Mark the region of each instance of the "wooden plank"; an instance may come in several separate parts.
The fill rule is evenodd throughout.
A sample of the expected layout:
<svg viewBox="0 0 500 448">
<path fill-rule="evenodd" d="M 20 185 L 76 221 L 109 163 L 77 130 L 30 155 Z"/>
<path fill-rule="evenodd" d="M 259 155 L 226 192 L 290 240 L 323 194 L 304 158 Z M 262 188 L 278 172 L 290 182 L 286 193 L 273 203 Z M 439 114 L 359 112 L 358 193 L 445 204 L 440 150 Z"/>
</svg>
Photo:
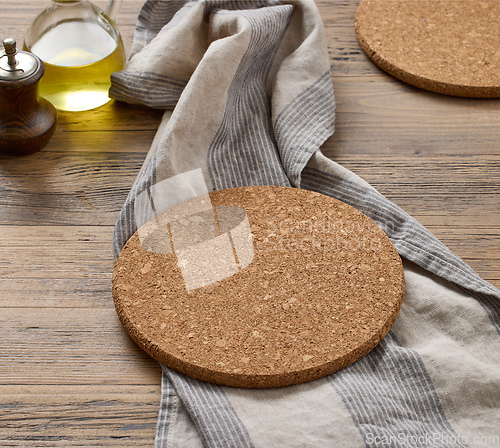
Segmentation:
<svg viewBox="0 0 500 448">
<path fill-rule="evenodd" d="M 12 158 L 0 159 L 0 224 L 23 224 L 60 225 L 64 224 L 97 225 L 114 225 L 124 202 L 144 160 L 146 152 L 114 152 L 94 151 L 75 153 L 67 152 L 43 152 L 25 159 L 21 165 L 17 159 Z M 94 137 L 93 142 L 99 141 Z"/>
<path fill-rule="evenodd" d="M 56 447 L 84 446 L 88 447 L 107 446 L 136 447 L 153 445 L 160 391 L 159 384 L 151 385 L 123 385 L 108 384 L 93 386 L 66 385 L 58 386 L 0 386 L 1 405 L 5 412 L 0 413 L 0 446 L 5 447 L 21 446 Z"/>
<path fill-rule="evenodd" d="M 30 278 L 51 279 L 77 278 L 110 279 L 113 267 L 113 260 L 111 242 L 111 235 L 112 227 L 98 226 L 87 227 L 45 226 L 0 226 L 0 252 L 1 256 L 0 267 L 0 276 L 4 279 Z"/>
<path fill-rule="evenodd" d="M 151 109 L 144 107 L 129 105 L 122 102 L 114 101 L 96 109 L 78 112 L 58 111 L 58 126 L 53 137 L 57 141 L 66 139 L 66 148 L 68 137 L 73 146 L 79 147 L 85 134 L 89 132 L 97 134 L 101 133 L 109 138 L 114 138 L 122 144 L 128 142 L 130 146 L 138 150 L 143 149 L 148 149 L 157 130 L 164 111 Z M 110 151 L 121 150 L 119 146 L 112 145 L 104 147 Z M 64 149 L 64 144 L 59 148 L 47 148 L 47 150 Z M 96 151 L 104 149 L 96 147 Z"/>
<path fill-rule="evenodd" d="M 111 279 L 109 275 L 100 278 L 96 275 L 84 278 L 0 278 L 0 308 L 76 308 L 109 309 L 114 309 L 111 293 Z"/>
<path fill-rule="evenodd" d="M 38 154 L 24 160 L 0 158 L 0 224 L 12 224 L 0 227 L 0 299 L 2 328 L 0 332 L 0 408 L 0 446 L 122 446 L 152 446 L 158 409 L 160 372 L 158 364 L 138 349 L 123 330 L 116 316 L 110 295 L 111 249 L 111 231 L 120 208 L 151 144 L 162 113 L 112 103 L 100 109 L 79 114 L 59 113 L 57 130 L 48 147 Z M 0 0 L 0 14 L 5 35 L 14 37 L 21 43 L 29 23 L 45 5 L 37 1 L 22 0 L 15 2 Z M 130 49 L 136 18 L 143 0 L 124 0 L 118 23 L 126 49 Z M 66 227 L 20 227 L 15 224 L 64 224 Z M 73 228 L 71 224 L 83 224 L 88 227 Z"/>
<path fill-rule="evenodd" d="M 315 0 L 322 18 L 326 36 L 326 41 L 330 57 L 333 76 L 342 77 L 355 75 L 372 76 L 379 76 L 381 75 L 389 80 L 393 80 L 393 78 L 387 75 L 374 64 L 369 59 L 364 53 L 357 40 L 354 30 L 355 13 L 359 4 L 358 0 L 350 1 L 339 1 Z"/>
<path fill-rule="evenodd" d="M 396 154 L 365 155 L 361 154 L 343 154 L 333 157 L 334 160 L 362 177 L 383 194 L 397 201 L 404 200 L 420 205 L 425 201 L 425 209 L 431 213 L 435 207 L 443 214 L 443 199 L 447 205 L 447 214 L 453 215 L 457 214 L 477 216 L 477 207 L 483 207 L 496 214 L 497 220 L 491 224 L 499 224 L 497 207 L 500 197 L 500 161 L 496 155 L 477 155 L 472 152 L 468 155 L 464 154 L 451 155 L 433 154 L 422 155 L 410 153 L 404 158 Z M 478 222 L 476 218 L 471 224 Z M 473 206 L 474 210 L 468 209 Z"/>
<path fill-rule="evenodd" d="M 382 153 L 398 154 L 403 157 L 414 154 L 426 155 L 435 153 L 458 154 L 500 154 L 498 142 L 498 118 L 500 114 L 500 101 L 456 98 L 423 91 L 399 82 L 386 82 L 382 79 L 367 79 L 363 77 L 341 78 L 333 77 L 336 99 L 336 130 L 334 135 L 326 144 L 324 150 L 326 156 L 333 157 L 340 153 L 374 154 L 378 155 Z"/>
<path fill-rule="evenodd" d="M 159 380 L 159 364 L 143 352 L 130 338 L 123 329 L 114 309 L 62 308 L 53 309 L 49 308 L 3 308 L 0 318 L 2 329 L 2 338 L 0 342 L 0 376 L 2 385 L 54 385 L 83 384 L 88 385 L 113 384 L 157 384 Z"/>
</svg>

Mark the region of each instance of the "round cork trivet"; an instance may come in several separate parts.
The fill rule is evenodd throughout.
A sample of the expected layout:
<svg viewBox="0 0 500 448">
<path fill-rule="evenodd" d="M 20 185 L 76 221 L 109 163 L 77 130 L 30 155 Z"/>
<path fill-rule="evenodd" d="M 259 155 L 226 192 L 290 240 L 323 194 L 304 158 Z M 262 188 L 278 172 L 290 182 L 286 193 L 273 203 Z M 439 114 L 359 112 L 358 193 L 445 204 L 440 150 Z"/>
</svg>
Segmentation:
<svg viewBox="0 0 500 448">
<path fill-rule="evenodd" d="M 393 76 L 411 85 L 437 93 L 463 97 L 494 98 L 500 97 L 500 1 L 494 0 L 481 1 L 477 0 L 363 0 L 358 7 L 355 20 L 355 31 L 362 48 L 375 64 Z"/>
<path fill-rule="evenodd" d="M 234 274 L 206 286 L 188 290 L 176 253 L 154 253 L 143 249 L 138 231 L 131 237 L 120 254 L 113 272 L 113 295 L 117 312 L 126 330 L 139 346 L 159 362 L 193 378 L 222 385 L 251 388 L 266 388 L 292 385 L 320 378 L 344 368 L 370 352 L 388 332 L 396 319 L 404 296 L 404 276 L 401 259 L 387 236 L 373 221 L 349 205 L 319 193 L 292 188 L 264 186 L 236 188 L 209 193 L 214 211 L 228 205 L 246 211 L 251 237 L 249 241 L 254 257 Z M 188 227 L 190 219 L 182 219 Z"/>
</svg>

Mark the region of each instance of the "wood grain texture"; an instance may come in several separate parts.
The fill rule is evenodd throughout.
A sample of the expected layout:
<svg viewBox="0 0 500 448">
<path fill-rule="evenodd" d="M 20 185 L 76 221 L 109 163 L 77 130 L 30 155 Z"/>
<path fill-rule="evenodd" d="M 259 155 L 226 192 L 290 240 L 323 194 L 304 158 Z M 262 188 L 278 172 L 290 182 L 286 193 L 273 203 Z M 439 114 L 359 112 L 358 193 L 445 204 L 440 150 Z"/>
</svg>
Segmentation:
<svg viewBox="0 0 500 448">
<path fill-rule="evenodd" d="M 79 113 L 59 112 L 57 128 L 49 144 L 42 151 L 19 160 L 0 156 L 0 342 L 0 446 L 10 447 L 131 446 L 153 446 L 160 393 L 160 370 L 158 364 L 137 347 L 123 330 L 113 306 L 111 295 L 111 276 L 113 264 L 111 245 L 112 230 L 121 206 L 150 146 L 162 113 L 111 103 L 98 109 Z M 0 15 L 3 33 L 21 42 L 30 22 L 46 4 L 37 0 L 10 2 L 0 0 Z M 124 0 L 118 22 L 126 49 L 130 49 L 136 19 L 142 0 Z M 105 8 L 106 2 L 97 0 L 97 4 Z"/>
<path fill-rule="evenodd" d="M 0 156 L 0 352 L 0 446 L 13 447 L 83 446 L 152 447 L 160 392 L 160 368 L 133 343 L 122 328 L 115 313 L 111 295 L 112 256 L 110 235 L 122 204 L 142 164 L 156 132 L 162 113 L 114 102 L 92 111 L 59 114 L 56 131 L 48 145 L 40 152 L 17 161 Z M 360 48 L 353 29 L 358 0 L 316 0 L 325 25 L 337 105 L 336 134 L 324 144 L 323 153 L 373 184 L 379 191 L 409 212 L 495 286 L 500 287 L 499 186 L 500 138 L 500 101 L 452 98 L 426 92 L 396 80 L 373 64 Z M 0 0 L 1 33 L 22 42 L 26 28 L 45 4 L 39 0 Z M 143 0 L 125 0 L 117 22 L 128 52 L 131 46 L 135 22 Z M 104 8 L 107 1 L 96 0 Z"/>
<path fill-rule="evenodd" d="M 150 385 L 158 383 L 159 367 L 140 350 L 122 330 L 116 314 L 113 309 L 65 308 L 38 308 L 32 309 L 4 308 L 0 320 L 4 334 L 1 343 L 3 355 L 9 362 L 0 364 L 0 375 L 3 385 L 35 385 L 86 384 L 91 385 L 114 384 L 129 384 L 134 389 L 133 385 L 146 384 Z"/>
<path fill-rule="evenodd" d="M 152 446 L 151 434 L 154 430 L 155 421 L 158 411 L 157 399 L 159 392 L 158 385 L 108 385 L 104 386 L 74 385 L 54 387 L 49 385 L 31 386 L 0 386 L 0 395 L 2 399 L 2 412 L 0 416 L 0 439 L 3 447 L 71 447 L 75 446 L 84 447 L 109 446 L 122 447 L 141 447 Z"/>
</svg>

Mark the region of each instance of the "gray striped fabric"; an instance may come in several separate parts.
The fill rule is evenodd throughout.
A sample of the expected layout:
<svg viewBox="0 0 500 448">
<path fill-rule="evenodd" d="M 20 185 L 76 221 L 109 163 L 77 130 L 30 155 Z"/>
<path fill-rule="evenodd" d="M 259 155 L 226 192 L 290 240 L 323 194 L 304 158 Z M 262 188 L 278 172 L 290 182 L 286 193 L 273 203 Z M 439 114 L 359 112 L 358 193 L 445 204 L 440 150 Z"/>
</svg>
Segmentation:
<svg viewBox="0 0 500 448">
<path fill-rule="evenodd" d="M 290 4 L 271 8 L 265 8 L 240 11 L 239 15 L 247 20 L 252 30 L 247 48 L 242 58 L 228 90 L 226 106 L 222 122 L 208 151 L 208 169 L 215 189 L 219 189 L 250 185 L 289 185 L 286 173 L 280 163 L 280 156 L 274 142 L 268 93 L 266 86 L 274 57 L 286 30 L 294 8 Z"/>
<path fill-rule="evenodd" d="M 348 369 L 326 378 L 340 396 L 351 414 L 355 423 L 365 439 L 395 440 L 393 444 L 388 442 L 385 446 L 399 446 L 398 436 L 403 433 L 410 439 L 425 440 L 426 434 L 440 434 L 442 438 L 457 440 L 456 446 L 466 446 L 459 438 L 450 425 L 442 409 L 437 393 L 421 359 L 415 351 L 406 349 L 400 345 L 392 333 L 389 333 L 379 345 L 367 356 L 358 361 Z M 386 413 L 390 410 L 391 414 L 390 422 L 388 422 Z"/>
<path fill-rule="evenodd" d="M 150 151 L 122 209 L 114 234 L 115 256 L 138 226 L 154 216 L 150 206 L 139 199 L 160 181 L 200 169 L 209 190 L 248 185 L 283 185 L 314 190 L 351 204 L 370 217 L 388 234 L 404 260 L 406 283 L 405 300 L 393 329 L 371 353 L 339 373 L 307 384 L 270 390 L 251 390 L 221 387 L 190 379 L 163 366 L 162 393 L 156 436 L 156 447 L 389 447 L 431 447 L 500 446 L 499 418 L 500 388 L 500 292 L 482 279 L 415 220 L 350 171 L 321 155 L 320 146 L 334 131 L 335 104 L 328 57 L 320 17 L 313 0 L 199 0 L 147 0 L 139 15 L 131 57 L 125 70 L 113 75 L 110 93 L 115 99 L 167 110 Z M 164 192 L 175 203 L 179 191 Z"/>
</svg>

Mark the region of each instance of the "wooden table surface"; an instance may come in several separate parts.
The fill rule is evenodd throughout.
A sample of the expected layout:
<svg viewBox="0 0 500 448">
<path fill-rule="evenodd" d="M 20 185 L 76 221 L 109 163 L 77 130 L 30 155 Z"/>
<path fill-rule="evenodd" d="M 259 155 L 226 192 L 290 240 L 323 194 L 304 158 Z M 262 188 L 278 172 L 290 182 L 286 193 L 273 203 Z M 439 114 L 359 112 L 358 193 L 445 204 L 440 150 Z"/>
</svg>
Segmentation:
<svg viewBox="0 0 500 448">
<path fill-rule="evenodd" d="M 49 145 L 39 153 L 23 158 L 0 157 L 0 446 L 84 446 L 152 447 L 160 395 L 160 370 L 156 362 L 139 350 L 122 328 L 112 304 L 111 285 L 113 262 L 111 246 L 112 230 L 121 207 L 150 146 L 163 113 L 114 102 L 92 111 L 78 113 L 60 112 L 56 131 Z M 473 267 L 484 278 L 500 288 L 500 249 L 498 205 L 500 201 L 500 100 L 479 100 L 448 97 L 423 91 L 397 81 L 373 65 L 360 49 L 352 27 L 358 0 L 316 0 L 326 27 L 337 105 L 336 134 L 324 144 L 323 153 L 365 179 L 418 220 Z M 0 0 L 1 38 L 14 37 L 21 43 L 28 25 L 47 2 L 39 0 Z M 128 52 L 132 41 L 134 25 L 142 0 L 124 0 L 118 23 Z"/>
</svg>

